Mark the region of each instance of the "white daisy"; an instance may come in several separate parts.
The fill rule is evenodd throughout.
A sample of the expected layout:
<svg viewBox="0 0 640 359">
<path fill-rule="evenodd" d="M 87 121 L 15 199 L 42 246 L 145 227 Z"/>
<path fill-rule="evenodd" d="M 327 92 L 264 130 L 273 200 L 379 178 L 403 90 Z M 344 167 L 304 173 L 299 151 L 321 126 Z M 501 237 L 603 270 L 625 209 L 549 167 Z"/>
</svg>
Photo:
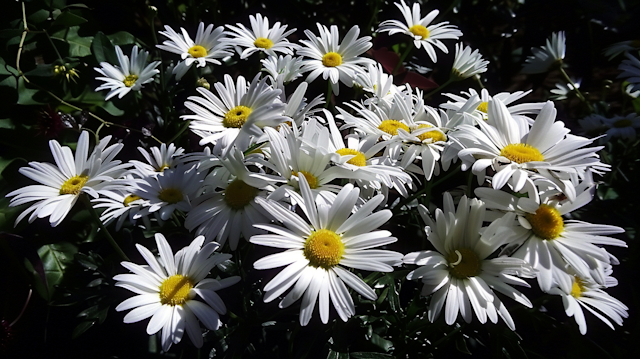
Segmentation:
<svg viewBox="0 0 640 359">
<path fill-rule="evenodd" d="M 162 351 L 168 351 L 172 345 L 180 342 L 185 331 L 195 346 L 199 348 L 203 345 L 202 331 L 199 325 L 200 320 L 208 330 L 216 330 L 221 326 L 220 315 L 226 314 L 226 306 L 216 291 L 230 286 L 241 280 L 238 276 L 217 280 L 206 277 L 214 266 L 232 257 L 228 254 L 212 254 L 220 246 L 213 241 L 203 246 L 204 237 L 200 236 L 194 239 L 189 246 L 182 249 L 174 255 L 171 248 L 162 234 L 156 232 L 155 237 L 160 259 L 159 261 L 146 247 L 136 244 L 138 250 L 148 265 L 141 266 L 130 262 L 121 262 L 122 266 L 134 273 L 116 275 L 113 279 L 118 282 L 114 285 L 138 294 L 122 302 L 116 308 L 117 312 L 132 309 L 124 318 L 124 323 L 134 323 L 151 317 L 147 327 L 147 334 L 152 335 L 161 330 Z M 196 297 L 201 298 L 204 302 L 197 300 Z"/>
<path fill-rule="evenodd" d="M 477 49 L 472 52 L 471 48 L 460 43 L 455 46 L 456 50 L 455 57 L 451 72 L 451 78 L 457 81 L 468 78 L 475 75 L 486 72 L 489 61 L 482 58 L 482 56 Z"/>
<path fill-rule="evenodd" d="M 116 222 L 116 232 L 120 230 L 126 219 L 135 225 L 136 221 L 134 218 L 147 202 L 129 191 L 125 191 L 110 188 L 110 189 L 101 191 L 101 197 L 90 200 L 94 208 L 104 208 L 104 210 L 100 215 L 100 219 L 106 227 L 115 220 Z M 144 215 L 142 218 L 145 223 L 146 228 L 150 228 L 148 217 Z M 131 186 L 124 187 L 132 190 Z"/>
<path fill-rule="evenodd" d="M 640 91 L 640 60 L 628 53 L 624 55 L 628 58 L 622 61 L 621 65 L 617 68 L 622 71 L 624 71 L 617 76 L 617 78 L 624 78 L 633 86 L 630 91 Z"/>
<path fill-rule="evenodd" d="M 533 55 L 528 57 L 527 58 L 521 72 L 527 74 L 532 74 L 543 73 L 555 67 L 560 67 L 565 56 L 566 45 L 565 42 L 565 34 L 562 30 L 561 32 L 553 33 L 550 39 L 547 38 L 546 45 L 539 48 L 531 48 Z"/>
<path fill-rule="evenodd" d="M 575 97 L 575 91 L 580 88 L 581 79 L 574 80 L 576 79 L 571 79 L 575 85 L 575 87 L 570 83 L 557 83 L 555 89 L 552 89 L 549 91 L 553 94 L 550 98 L 554 100 L 565 100 L 569 98 L 573 94 Z"/>
<path fill-rule="evenodd" d="M 372 104 L 376 104 L 382 107 L 390 107 L 393 100 L 393 96 L 397 93 L 401 91 L 398 87 L 393 84 L 393 76 L 385 73 L 381 64 L 373 65 L 374 64 L 369 64 L 366 72 L 357 74 L 356 82 L 362 87 L 365 92 L 372 94 L 372 97 L 370 97 L 363 102 L 367 105 Z"/>
<path fill-rule="evenodd" d="M 183 158 L 184 148 L 176 148 L 175 144 L 172 143 L 168 145 L 163 142 L 160 147 L 151 147 L 150 152 L 139 146 L 138 150 L 145 159 L 147 163 L 135 160 L 131 160 L 130 163 L 134 165 L 135 169 L 131 171 L 138 177 L 142 178 L 150 176 L 155 176 L 160 173 L 169 168 L 174 168 L 183 163 Z"/>
<path fill-rule="evenodd" d="M 250 15 L 251 31 L 238 22 L 237 26 L 229 25 L 225 25 L 234 32 L 230 34 L 233 38 L 228 40 L 230 44 L 246 48 L 240 52 L 240 58 L 244 59 L 250 56 L 255 52 L 262 51 L 271 56 L 277 56 L 276 51 L 288 55 L 293 55 L 293 50 L 299 46 L 291 43 L 285 38 L 296 31 L 296 29 L 287 30 L 287 25 L 281 26 L 280 22 L 276 22 L 271 29 L 269 26 L 269 20 L 258 13 L 256 16 Z"/>
<path fill-rule="evenodd" d="M 621 54 L 626 53 L 630 51 L 640 49 L 640 40 L 632 40 L 628 41 L 624 41 L 613 44 L 604 49 L 603 54 L 608 57 L 608 60 L 612 60 L 615 57 Z"/>
<path fill-rule="evenodd" d="M 608 128 L 605 133 L 606 135 L 603 142 L 612 137 L 619 137 L 628 140 L 635 140 L 636 136 L 636 129 L 640 128 L 640 115 L 635 113 L 631 113 L 626 116 L 616 116 L 609 118 L 602 117 L 601 119 L 604 126 Z"/>
<path fill-rule="evenodd" d="M 330 300 L 343 322 L 355 314 L 355 306 L 345 284 L 367 299 L 375 300 L 378 296 L 364 281 L 344 267 L 370 271 L 393 272 L 392 265 L 399 265 L 402 257 L 400 253 L 384 250 L 370 249 L 395 242 L 389 231 L 376 229 L 391 218 L 391 211 L 387 210 L 371 213 L 384 200 L 382 195 L 377 196 L 352 213 L 360 192 L 350 184 L 345 185 L 332 204 L 320 204 L 316 202 L 304 177 L 300 174 L 301 197 L 295 192 L 290 193 L 307 216 L 308 222 L 294 212 L 288 210 L 278 203 L 257 198 L 258 202 L 286 227 L 267 224 L 255 226 L 275 234 L 253 236 L 250 241 L 255 244 L 286 249 L 286 251 L 267 256 L 255 262 L 254 267 L 261 270 L 287 266 L 266 284 L 264 302 L 271 302 L 293 286 L 291 291 L 280 301 L 279 308 L 286 308 L 302 297 L 300 324 L 304 326 L 310 321 L 317 299 L 322 323 L 328 323 Z"/>
<path fill-rule="evenodd" d="M 140 91 L 143 85 L 152 82 L 155 75 L 160 72 L 156 68 L 161 62 L 155 61 L 147 65 L 148 52 L 143 50 L 138 50 L 138 46 L 134 46 L 131 53 L 131 59 L 123 53 L 120 47 L 116 45 L 115 47 L 118 60 L 120 66 L 114 66 L 106 62 L 100 62 L 101 68 L 93 68 L 99 73 L 105 77 L 97 77 L 96 80 L 106 81 L 94 91 L 110 90 L 105 99 L 106 101 L 117 95 L 119 99 L 122 98 L 131 91 Z"/>
<path fill-rule="evenodd" d="M 338 26 L 332 25 L 330 30 L 325 26 L 318 23 L 319 37 L 315 36 L 311 31 L 305 29 L 305 33 L 309 40 L 299 40 L 306 47 L 302 47 L 296 52 L 300 55 L 308 57 L 305 62 L 302 72 L 312 71 L 305 80 L 312 83 L 321 73 L 324 80 L 329 79 L 334 94 L 339 95 L 339 81 L 348 87 L 352 87 L 357 74 L 364 71 L 364 66 L 375 63 L 371 59 L 359 57 L 372 46 L 371 37 L 367 36 L 358 39 L 360 29 L 356 24 L 349 30 L 340 44 L 339 39 Z"/>
<path fill-rule="evenodd" d="M 231 51 L 227 51 L 230 45 L 226 40 L 226 34 L 223 27 L 219 26 L 214 31 L 214 25 L 210 24 L 205 28 L 202 22 L 198 25 L 195 41 L 191 39 L 185 28 L 181 28 L 182 34 L 178 34 L 171 28 L 165 25 L 165 31 L 158 32 L 170 39 L 156 46 L 159 48 L 180 55 L 182 60 L 174 67 L 173 72 L 176 76 L 176 80 L 180 80 L 195 62 L 197 67 L 205 67 L 207 63 L 219 65 L 222 64 L 217 59 L 232 55 Z"/>
<path fill-rule="evenodd" d="M 504 244 L 503 236 L 509 229 L 506 220 L 494 221 L 489 227 L 481 228 L 484 218 L 485 207 L 481 201 L 463 196 L 460 201 L 456 210 L 451 196 L 447 191 L 444 195 L 444 211 L 437 208 L 434 221 L 429 217 L 427 208 L 421 205 L 418 209 L 421 216 L 427 225 L 425 229 L 429 240 L 438 251 L 424 251 L 408 253 L 402 262 L 421 266 L 407 275 L 407 279 L 421 279 L 423 284 L 422 295 L 426 296 L 433 293 L 428 310 L 428 318 L 433 323 L 445 305 L 445 322 L 450 325 L 454 323 L 459 313 L 466 322 L 471 322 L 474 311 L 480 323 L 486 323 L 487 319 L 496 324 L 499 315 L 511 330 L 515 330 L 515 325 L 507 309 L 493 291 L 499 292 L 530 308 L 532 304 L 524 295 L 509 285 L 514 284 L 530 287 L 527 282 L 515 276 L 533 277 L 533 273 L 528 265 L 521 259 L 505 257 L 486 259 Z"/>
<path fill-rule="evenodd" d="M 378 32 L 387 32 L 391 35 L 398 33 L 402 33 L 411 36 L 414 40 L 415 47 L 419 49 L 423 47 L 433 62 L 437 62 L 437 58 L 434 46 L 441 50 L 446 54 L 448 50 L 441 40 L 451 39 L 456 40 L 463 34 L 453 25 L 449 25 L 448 21 L 432 25 L 430 24 L 439 13 L 439 10 L 434 10 L 424 17 L 420 19 L 421 13 L 420 4 L 414 2 L 412 10 L 401 0 L 401 3 L 395 3 L 405 19 L 405 24 L 397 20 L 387 20 L 382 22 L 379 27 Z"/>
<path fill-rule="evenodd" d="M 23 167 L 19 169 L 20 173 L 42 185 L 30 185 L 11 192 L 6 197 L 16 196 L 9 201 L 11 207 L 37 201 L 19 215 L 15 223 L 19 222 L 29 214 L 29 224 L 37 218 L 49 217 L 50 224 L 54 227 L 62 222 L 81 195 L 85 193 L 94 198 L 99 197 L 99 191 L 115 178 L 119 177 L 129 165 L 113 159 L 124 146 L 119 143 L 106 147 L 112 136 L 104 137 L 95 147 L 90 155 L 88 154 L 89 144 L 89 132 L 83 131 L 78 139 L 75 157 L 69 147 L 62 147 L 55 139 L 48 142 L 57 166 L 48 163 L 30 162 L 30 167 Z"/>
<path fill-rule="evenodd" d="M 302 57 L 293 57 L 289 55 L 284 56 L 280 55 L 278 57 L 274 56 L 269 56 L 268 58 L 260 60 L 263 66 L 263 71 L 266 71 L 275 81 L 274 88 L 282 89 L 284 85 L 293 81 L 302 76 L 302 68 L 304 64 Z"/>
<path fill-rule="evenodd" d="M 480 102 L 474 110 L 470 114 L 479 119 L 489 121 L 488 114 L 488 104 L 491 99 L 498 99 L 506 106 L 509 113 L 514 117 L 525 117 L 524 115 L 534 114 L 538 114 L 544 105 L 544 103 L 531 103 L 513 104 L 517 101 L 530 94 L 533 90 L 525 91 L 517 91 L 513 93 L 503 92 L 491 95 L 487 89 L 482 89 L 479 94 L 475 89 L 470 88 L 468 93 L 463 91 L 458 95 L 450 93 L 441 94 L 453 100 L 440 105 L 441 108 L 453 111 L 461 111 L 470 100 L 478 95 Z M 534 121 L 527 117 L 527 121 Z"/>
</svg>

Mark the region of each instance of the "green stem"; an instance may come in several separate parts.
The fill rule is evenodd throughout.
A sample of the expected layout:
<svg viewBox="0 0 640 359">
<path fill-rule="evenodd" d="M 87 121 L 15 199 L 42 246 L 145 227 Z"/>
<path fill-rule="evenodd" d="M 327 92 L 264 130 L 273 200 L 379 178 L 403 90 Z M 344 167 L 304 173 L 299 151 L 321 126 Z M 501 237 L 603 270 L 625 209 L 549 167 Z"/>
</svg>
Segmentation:
<svg viewBox="0 0 640 359">
<path fill-rule="evenodd" d="M 190 122 L 191 121 L 186 121 L 180 129 L 171 139 L 166 142 L 167 143 L 169 144 L 173 142 L 179 137 L 189 128 Z"/>
<path fill-rule="evenodd" d="M 561 65 L 559 68 L 562 74 L 566 81 L 572 85 L 573 89 L 576 93 L 577 97 L 584 103 L 586 104 L 590 111 L 590 112 L 594 112 L 594 110 L 591 104 L 585 97 L 581 92 L 574 82 L 571 79 L 562 67 Z"/>
<path fill-rule="evenodd" d="M 130 260 L 117 243 L 111 235 L 100 219 L 87 196 L 88 195 L 81 195 L 81 199 L 94 219 L 98 224 L 101 231 L 103 232 L 109 243 L 115 250 L 122 260 L 126 261 L 130 261 Z"/>
<path fill-rule="evenodd" d="M 50 36 L 46 30 L 43 30 L 44 33 L 47 37 L 52 46 L 56 53 L 60 61 L 64 64 L 63 58 L 62 57 L 57 48 L 53 42 Z"/>
<path fill-rule="evenodd" d="M 433 95 L 439 92 L 447 86 L 455 81 L 453 78 L 449 78 L 447 81 L 434 90 L 425 95 L 425 99 L 427 99 Z"/>
<path fill-rule="evenodd" d="M 396 72 L 402 65 L 404 61 L 413 48 L 414 47 L 413 42 L 410 42 L 407 46 L 405 51 L 401 56 L 399 59 L 398 63 L 396 65 L 391 74 L 393 75 L 397 73 Z"/>
</svg>

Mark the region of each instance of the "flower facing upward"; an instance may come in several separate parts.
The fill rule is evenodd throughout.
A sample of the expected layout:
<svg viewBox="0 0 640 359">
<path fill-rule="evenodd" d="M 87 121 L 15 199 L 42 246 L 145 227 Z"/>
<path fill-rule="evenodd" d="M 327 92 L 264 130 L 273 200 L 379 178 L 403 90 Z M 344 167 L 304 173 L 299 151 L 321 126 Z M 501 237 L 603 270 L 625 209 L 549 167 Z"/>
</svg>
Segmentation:
<svg viewBox="0 0 640 359">
<path fill-rule="evenodd" d="M 124 323 L 133 323 L 152 317 L 147 326 L 147 334 L 152 335 L 161 330 L 162 350 L 167 351 L 172 345 L 180 342 L 185 331 L 195 346 L 199 348 L 203 345 L 202 331 L 197 321 L 201 321 L 209 330 L 217 330 L 221 324 L 219 316 L 226 313 L 226 306 L 216 291 L 237 283 L 241 277 L 231 277 L 220 280 L 205 278 L 214 266 L 232 257 L 228 254 L 212 254 L 218 247 L 218 243 L 210 242 L 203 246 L 204 237 L 200 236 L 194 239 L 189 246 L 182 249 L 175 254 L 162 234 L 156 233 L 155 237 L 160 259 L 160 261 L 146 248 L 137 243 L 136 247 L 149 266 L 142 266 L 129 262 L 121 262 L 122 266 L 134 273 L 116 275 L 113 279 L 117 281 L 116 286 L 132 291 L 137 295 L 122 302 L 116 308 L 117 312 L 132 309 L 124 318 Z M 200 297 L 204 302 L 195 299 Z"/>
<path fill-rule="evenodd" d="M 96 77 L 97 80 L 105 81 L 105 83 L 99 86 L 95 91 L 100 91 L 106 89 L 110 90 L 105 99 L 108 100 L 117 95 L 120 99 L 131 91 L 140 91 L 143 85 L 152 81 L 155 74 L 160 73 L 156 68 L 160 63 L 158 60 L 147 65 L 147 60 L 149 53 L 143 50 L 138 50 L 138 46 L 134 46 L 131 53 L 131 59 L 124 54 L 119 46 L 115 46 L 118 60 L 120 66 L 114 66 L 106 62 L 100 62 L 101 68 L 93 68 L 99 73 L 105 77 Z"/>
<path fill-rule="evenodd" d="M 566 47 L 565 42 L 565 33 L 561 31 L 557 33 L 553 33 L 550 39 L 547 38 L 546 45 L 540 48 L 532 48 L 533 56 L 528 56 L 521 72 L 527 74 L 534 74 L 547 72 L 555 67 L 553 66 L 562 66 L 562 60 L 564 59 Z"/>
<path fill-rule="evenodd" d="M 424 17 L 420 18 L 421 14 L 420 5 L 414 2 L 412 10 L 401 0 L 401 4 L 395 3 L 402 13 L 406 23 L 403 23 L 397 20 L 386 20 L 381 23 L 378 32 L 387 32 L 391 35 L 398 33 L 403 33 L 410 36 L 414 39 L 414 45 L 418 48 L 423 47 L 433 62 L 437 62 L 437 58 L 434 46 L 441 50 L 446 54 L 448 50 L 441 40 L 448 39 L 456 40 L 463 34 L 453 25 L 448 25 L 448 21 L 431 25 L 431 23 L 439 13 L 439 10 L 434 10 Z"/>
<path fill-rule="evenodd" d="M 271 56 L 276 56 L 276 51 L 288 55 L 293 55 L 293 51 L 298 45 L 291 43 L 285 38 L 296 31 L 296 29 L 287 30 L 287 25 L 281 26 L 280 22 L 276 22 L 271 29 L 269 26 L 269 20 L 258 13 L 256 16 L 250 15 L 251 31 L 238 22 L 237 26 L 227 25 L 234 33 L 230 35 L 234 38 L 229 40 L 232 44 L 245 48 L 240 54 L 241 60 L 250 56 L 255 52 L 262 51 Z"/>
</svg>

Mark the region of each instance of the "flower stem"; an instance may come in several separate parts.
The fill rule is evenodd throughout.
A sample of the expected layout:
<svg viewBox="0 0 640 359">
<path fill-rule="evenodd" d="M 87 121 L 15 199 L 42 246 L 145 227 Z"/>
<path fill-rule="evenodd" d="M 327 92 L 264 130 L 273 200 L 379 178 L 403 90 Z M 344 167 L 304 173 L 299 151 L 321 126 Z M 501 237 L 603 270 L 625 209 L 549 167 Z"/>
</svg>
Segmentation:
<svg viewBox="0 0 640 359">
<path fill-rule="evenodd" d="M 586 104 L 590 111 L 590 112 L 594 112 L 594 110 L 591 104 L 585 97 L 581 92 L 577 86 L 571 79 L 562 67 L 561 65 L 559 68 L 563 76 L 568 83 L 572 86 L 574 91 L 575 91 L 577 96 L 582 102 Z"/>
<path fill-rule="evenodd" d="M 396 72 L 402 65 L 404 61 L 413 48 L 414 47 L 413 42 L 410 42 L 405 51 L 400 57 L 398 62 L 394 68 L 391 74 L 392 75 L 396 74 Z"/>
<path fill-rule="evenodd" d="M 425 95 L 425 99 L 427 99 L 433 95 L 437 93 L 443 89 L 447 86 L 456 81 L 452 78 L 449 78 L 447 81 L 434 90 Z"/>
<path fill-rule="evenodd" d="M 117 243 L 111 235 L 98 216 L 90 202 L 87 195 L 81 195 L 81 199 L 94 219 L 98 224 L 100 229 L 104 234 L 110 244 L 120 257 L 123 261 L 130 261 L 130 260 Z"/>
</svg>

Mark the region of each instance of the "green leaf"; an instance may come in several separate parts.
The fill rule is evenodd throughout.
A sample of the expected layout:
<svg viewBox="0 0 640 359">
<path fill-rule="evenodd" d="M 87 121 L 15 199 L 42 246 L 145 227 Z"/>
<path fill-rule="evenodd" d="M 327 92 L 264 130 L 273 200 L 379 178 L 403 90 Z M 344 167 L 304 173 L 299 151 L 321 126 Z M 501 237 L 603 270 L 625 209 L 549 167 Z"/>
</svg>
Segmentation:
<svg viewBox="0 0 640 359">
<path fill-rule="evenodd" d="M 75 339 L 85 332 L 93 326 L 95 325 L 95 321 L 84 321 L 76 326 L 73 331 L 72 334 L 72 339 Z"/>
<path fill-rule="evenodd" d="M 327 359 L 349 359 L 349 353 L 340 352 L 334 351 L 330 349 Z"/>
<path fill-rule="evenodd" d="M 93 54 L 98 62 L 107 62 L 113 64 L 117 64 L 117 58 L 115 50 L 113 45 L 107 36 L 103 32 L 98 32 L 94 37 L 91 45 L 91 49 Z"/>
<path fill-rule="evenodd" d="M 459 352 L 470 355 L 472 354 L 469 350 L 467 346 L 466 342 L 463 336 L 459 335 L 460 336 L 457 336 L 455 343 L 456 348 Z"/>
<path fill-rule="evenodd" d="M 54 66 L 51 64 L 38 64 L 36 68 L 32 70 L 25 73 L 28 79 L 30 76 L 45 77 L 53 77 L 55 73 L 54 72 Z"/>
<path fill-rule="evenodd" d="M 50 15 L 51 15 L 49 11 L 44 9 L 40 9 L 27 17 L 27 22 L 30 24 L 39 24 L 49 19 Z"/>
<path fill-rule="evenodd" d="M 45 275 L 47 279 L 48 287 L 48 298 L 45 298 L 50 301 L 53 295 L 56 285 L 60 284 L 63 278 L 67 268 L 72 261 L 74 255 L 77 251 L 77 247 L 71 243 L 65 242 L 61 242 L 57 243 L 44 245 L 38 249 L 38 254 L 40 257 L 44 266 Z"/>
<path fill-rule="evenodd" d="M 60 26 L 69 27 L 79 25 L 88 21 L 84 18 L 74 14 L 69 11 L 66 11 L 57 16 L 55 20 L 52 25 L 55 26 Z"/>
<path fill-rule="evenodd" d="M 123 31 L 120 31 L 110 35 L 107 35 L 107 38 L 115 45 L 119 45 L 119 46 L 131 44 L 134 44 L 136 41 L 135 37 L 131 34 L 127 32 Z"/>
<path fill-rule="evenodd" d="M 379 335 L 377 333 L 373 333 L 371 339 L 371 343 L 379 347 L 385 351 L 388 352 L 394 347 L 392 342 L 383 338 Z"/>
<path fill-rule="evenodd" d="M 380 353 L 374 352 L 353 352 L 349 354 L 350 358 L 357 359 L 386 359 L 395 358 L 395 357 L 389 354 Z"/>
<path fill-rule="evenodd" d="M 41 105 L 46 103 L 35 100 L 34 97 L 41 90 L 27 88 L 25 82 L 23 78 L 18 78 L 18 104 L 23 105 Z"/>
<path fill-rule="evenodd" d="M 69 44 L 69 56 L 74 57 L 82 57 L 86 56 L 91 55 L 91 49 L 92 37 L 83 37 L 78 34 L 79 26 L 73 26 L 66 29 L 62 30 L 55 33 L 51 35 L 51 38 L 56 40 L 65 42 Z"/>
</svg>

